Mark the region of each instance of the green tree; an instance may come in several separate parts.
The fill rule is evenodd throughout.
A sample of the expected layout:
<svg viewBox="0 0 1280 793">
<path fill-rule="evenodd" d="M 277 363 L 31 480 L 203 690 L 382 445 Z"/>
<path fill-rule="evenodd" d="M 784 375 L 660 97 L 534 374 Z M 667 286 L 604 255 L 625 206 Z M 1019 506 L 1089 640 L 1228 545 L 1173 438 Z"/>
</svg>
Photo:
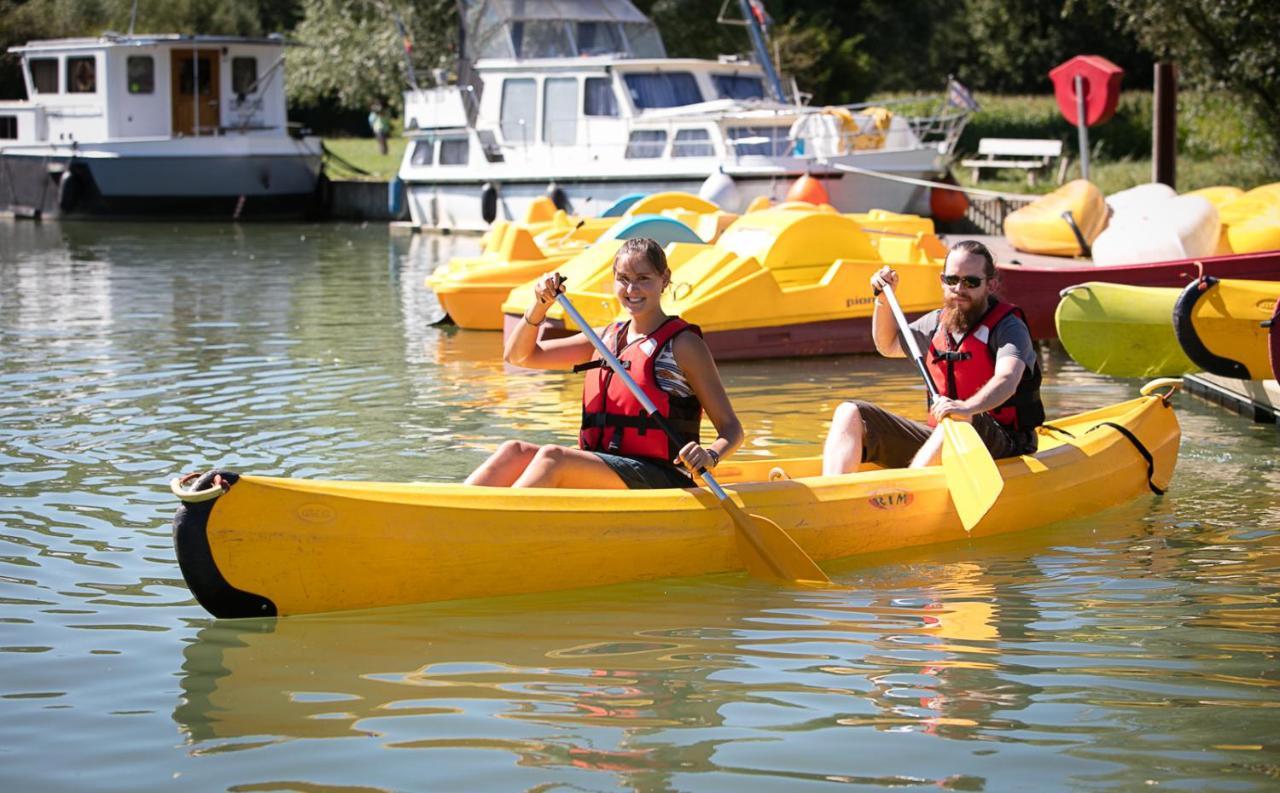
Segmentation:
<svg viewBox="0 0 1280 793">
<path fill-rule="evenodd" d="M 364 109 L 376 100 L 397 108 L 408 84 L 402 39 L 395 23 L 397 11 L 412 36 L 414 67 L 420 75 L 428 69 L 449 66 L 455 47 L 456 6 L 452 0 L 420 0 L 412 5 L 405 3 L 394 6 L 384 0 L 302 0 L 302 18 L 292 36 L 302 46 L 290 54 L 288 88 L 290 101 L 310 105 L 330 102 L 349 110 Z"/>
<path fill-rule="evenodd" d="M 1280 159 L 1280 45 L 1280 4 L 1273 0 L 1106 0 L 1116 11 L 1124 27 L 1155 55 L 1177 63 L 1180 82 L 1195 87 L 1226 90 L 1240 97 L 1261 123 L 1257 125 L 1263 140 L 1259 141 L 1270 157 Z"/>
</svg>

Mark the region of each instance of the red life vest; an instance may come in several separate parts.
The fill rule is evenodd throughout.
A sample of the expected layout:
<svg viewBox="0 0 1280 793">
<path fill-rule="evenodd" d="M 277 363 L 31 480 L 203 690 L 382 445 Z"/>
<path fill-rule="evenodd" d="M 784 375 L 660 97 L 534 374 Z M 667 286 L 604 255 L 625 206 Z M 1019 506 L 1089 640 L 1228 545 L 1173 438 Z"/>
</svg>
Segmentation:
<svg viewBox="0 0 1280 793">
<path fill-rule="evenodd" d="M 659 387 L 656 376 L 656 363 L 659 353 L 679 333 L 690 330 L 701 335 L 700 329 L 676 317 L 671 317 L 653 333 L 630 344 L 626 343 L 628 322 L 616 323 L 606 330 L 603 339 L 678 436 L 679 441 L 672 441 L 607 363 L 597 357 L 590 362 L 575 367 L 575 371 L 591 370 L 586 377 L 583 390 L 583 411 L 579 442 L 580 449 L 652 460 L 669 466 L 686 443 L 699 441 L 702 409 L 696 396 L 683 397 L 672 395 Z"/>
<path fill-rule="evenodd" d="M 988 382 L 995 372 L 994 328 L 1011 313 L 1025 324 L 1025 316 L 1021 309 L 1011 303 L 993 300 L 981 320 L 968 330 L 957 343 L 952 335 L 939 323 L 926 354 L 926 366 L 940 395 L 959 400 L 968 399 Z M 1041 370 L 1037 359 L 1034 367 L 1024 373 L 1013 396 L 1001 405 L 987 413 L 1002 425 L 1012 430 L 1031 430 L 1043 423 L 1046 416 L 1040 397 Z M 930 413 L 929 424 L 934 427 L 937 421 Z"/>
</svg>

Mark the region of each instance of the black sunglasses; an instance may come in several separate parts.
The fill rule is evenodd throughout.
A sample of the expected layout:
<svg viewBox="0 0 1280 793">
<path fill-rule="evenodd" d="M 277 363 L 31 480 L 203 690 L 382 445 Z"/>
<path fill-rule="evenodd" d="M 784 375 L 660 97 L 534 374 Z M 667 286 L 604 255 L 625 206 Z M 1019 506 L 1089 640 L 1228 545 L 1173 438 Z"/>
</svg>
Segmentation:
<svg viewBox="0 0 1280 793">
<path fill-rule="evenodd" d="M 942 274 L 940 277 L 942 283 L 948 286 L 954 286 L 963 283 L 966 288 L 975 289 L 979 287 L 986 278 L 977 276 L 962 276 L 946 274 Z"/>
</svg>

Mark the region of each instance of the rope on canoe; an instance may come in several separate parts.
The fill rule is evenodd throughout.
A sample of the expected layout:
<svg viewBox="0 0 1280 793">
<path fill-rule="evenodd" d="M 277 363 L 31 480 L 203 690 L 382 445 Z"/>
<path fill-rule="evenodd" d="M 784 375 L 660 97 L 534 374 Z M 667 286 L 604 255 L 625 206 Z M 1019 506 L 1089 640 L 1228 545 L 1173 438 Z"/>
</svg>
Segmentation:
<svg viewBox="0 0 1280 793">
<path fill-rule="evenodd" d="M 1115 422 L 1105 421 L 1097 424 L 1087 432 L 1091 432 L 1102 427 L 1109 427 L 1118 431 L 1131 442 L 1147 463 L 1147 470 L 1148 486 L 1155 495 L 1163 495 L 1166 491 L 1154 485 L 1154 458 L 1138 438 L 1127 428 Z"/>
<path fill-rule="evenodd" d="M 225 493 L 230 486 L 222 480 L 221 476 L 215 476 L 213 484 L 208 488 L 196 491 L 186 489 L 187 483 L 200 476 L 200 471 L 170 480 L 171 492 L 184 503 L 201 503 L 215 499 Z"/>
</svg>

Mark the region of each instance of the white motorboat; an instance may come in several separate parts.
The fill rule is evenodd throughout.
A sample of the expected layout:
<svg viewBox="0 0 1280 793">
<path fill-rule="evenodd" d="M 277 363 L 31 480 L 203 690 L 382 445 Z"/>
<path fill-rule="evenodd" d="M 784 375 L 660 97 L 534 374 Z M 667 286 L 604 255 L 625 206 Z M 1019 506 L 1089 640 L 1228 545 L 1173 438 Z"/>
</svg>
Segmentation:
<svg viewBox="0 0 1280 793">
<path fill-rule="evenodd" d="M 972 109 L 939 101 L 939 112 L 926 117 L 908 116 L 889 106 L 806 107 L 786 98 L 768 55 L 759 17 L 741 0 L 757 52 L 755 63 L 734 55 L 712 60 L 668 58 L 657 27 L 626 0 L 460 0 L 462 47 L 452 85 L 439 73 L 436 87 L 410 90 L 405 95 L 406 152 L 399 171 L 412 221 L 423 228 L 482 230 L 495 219 L 522 219 L 531 200 L 549 194 L 559 207 L 584 215 L 595 215 L 633 194 L 673 190 L 701 193 L 731 211 L 739 211 L 758 195 L 781 201 L 794 181 L 806 172 L 819 180 L 833 205 L 845 212 L 879 209 L 927 212 L 927 188 L 891 177 L 931 178 L 941 171 Z"/>
<path fill-rule="evenodd" d="M 283 66 L 285 41 L 279 37 L 257 38 L 173 35 L 107 35 L 92 38 L 34 41 L 8 50 L 20 56 L 29 100 L 0 102 L 0 207 L 20 216 L 43 217 L 116 215 L 135 216 L 172 215 L 233 218 L 299 216 L 316 201 L 322 149 L 318 138 L 290 136 L 286 118 Z"/>
</svg>

